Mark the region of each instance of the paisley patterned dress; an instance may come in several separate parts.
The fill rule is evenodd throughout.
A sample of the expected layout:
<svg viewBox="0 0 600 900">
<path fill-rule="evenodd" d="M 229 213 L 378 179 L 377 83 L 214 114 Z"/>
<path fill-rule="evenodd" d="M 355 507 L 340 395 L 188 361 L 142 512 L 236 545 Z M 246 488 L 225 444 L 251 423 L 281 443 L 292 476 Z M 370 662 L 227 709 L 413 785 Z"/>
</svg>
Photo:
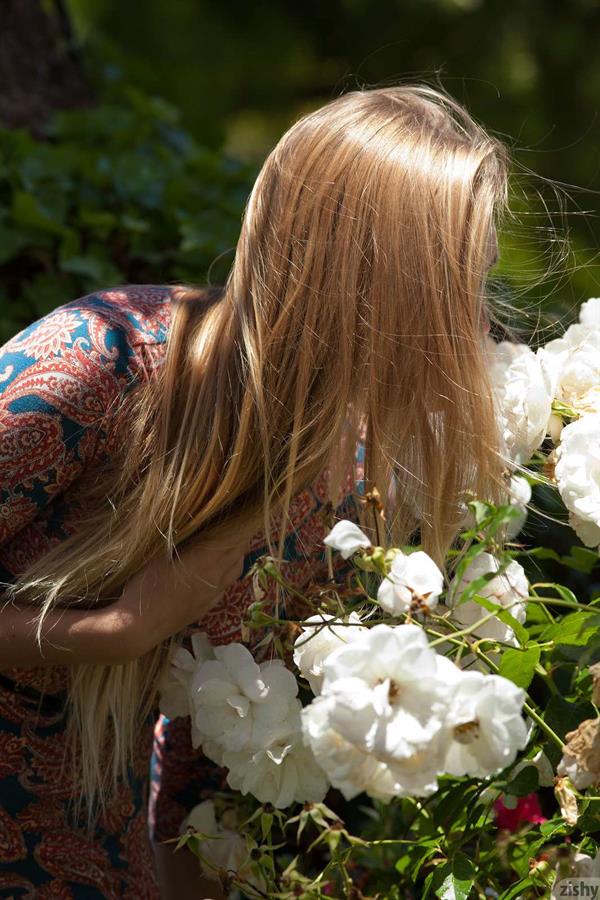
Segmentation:
<svg viewBox="0 0 600 900">
<path fill-rule="evenodd" d="M 0 348 L 0 581 L 10 583 L 20 572 L 77 529 L 77 484 L 91 469 L 112 457 L 110 414 L 120 396 L 151 377 L 163 363 L 173 307 L 171 287 L 162 285 L 130 285 L 95 293 L 66 303 L 29 326 Z M 189 720 L 155 716 L 139 736 L 135 765 L 91 837 L 68 817 L 69 780 L 62 767 L 65 739 L 66 667 L 14 668 L 0 672 L 0 897 L 24 900 L 123 898 L 155 900 L 159 897 L 150 837 L 160 840 L 176 835 L 185 812 L 223 783 L 223 772 L 190 746 Z M 294 498 L 286 548 L 285 575 L 301 589 L 325 568 L 322 540 L 327 530 L 320 511 L 327 500 L 324 475 Z M 253 597 L 247 573 L 254 560 L 266 550 L 264 535 L 257 535 L 245 560 L 243 576 L 227 590 L 220 605 L 189 631 L 206 631 L 214 644 L 240 640 L 240 619 Z M 337 514 L 355 519 L 354 482 L 350 472 Z M 149 832 L 148 807 L 150 781 L 152 785 Z"/>
</svg>

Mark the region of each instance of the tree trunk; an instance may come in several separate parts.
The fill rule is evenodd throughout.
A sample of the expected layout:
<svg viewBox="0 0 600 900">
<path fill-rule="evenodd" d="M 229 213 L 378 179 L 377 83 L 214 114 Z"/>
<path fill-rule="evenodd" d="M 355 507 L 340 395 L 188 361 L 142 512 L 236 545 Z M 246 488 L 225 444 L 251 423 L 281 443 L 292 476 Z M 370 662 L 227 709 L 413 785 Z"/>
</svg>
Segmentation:
<svg viewBox="0 0 600 900">
<path fill-rule="evenodd" d="M 67 10 L 62 0 L 56 0 L 51 4 L 38 0 L 0 0 L 0 124 L 11 128 L 23 127 L 40 137 L 43 124 L 54 110 L 90 106 L 95 104 L 95 96 L 81 61 L 73 35 Z"/>
</svg>

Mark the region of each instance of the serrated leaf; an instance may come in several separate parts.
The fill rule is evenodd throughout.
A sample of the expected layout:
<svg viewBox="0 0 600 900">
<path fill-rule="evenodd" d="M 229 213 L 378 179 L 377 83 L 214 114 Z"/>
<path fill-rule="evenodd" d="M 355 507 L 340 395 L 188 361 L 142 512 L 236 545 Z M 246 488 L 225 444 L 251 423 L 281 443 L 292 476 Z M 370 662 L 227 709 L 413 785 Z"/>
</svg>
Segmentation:
<svg viewBox="0 0 600 900">
<path fill-rule="evenodd" d="M 554 641 L 561 644 L 581 645 L 586 644 L 589 632 L 596 630 L 600 624 L 600 618 L 596 610 L 592 611 L 581 610 L 564 616 L 561 621 L 548 626 L 540 636 L 540 641 Z"/>
<path fill-rule="evenodd" d="M 504 652 L 501 657 L 499 667 L 499 674 L 508 679 L 521 688 L 527 689 L 531 682 L 535 673 L 535 669 L 540 659 L 541 651 L 539 647 L 531 647 L 523 650 L 517 649 L 509 649 Z"/>
</svg>

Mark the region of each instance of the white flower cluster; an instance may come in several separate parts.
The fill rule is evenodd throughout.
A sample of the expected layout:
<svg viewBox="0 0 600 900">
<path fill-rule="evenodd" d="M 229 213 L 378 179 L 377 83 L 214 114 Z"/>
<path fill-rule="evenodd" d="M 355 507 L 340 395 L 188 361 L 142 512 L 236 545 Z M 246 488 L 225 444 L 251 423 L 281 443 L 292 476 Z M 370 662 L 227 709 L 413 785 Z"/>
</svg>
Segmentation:
<svg viewBox="0 0 600 900">
<path fill-rule="evenodd" d="M 464 671 L 430 646 L 422 626 L 410 623 L 369 627 L 354 611 L 343 620 L 321 612 L 305 621 L 294 646 L 294 661 L 316 697 L 302 710 L 295 676 L 278 661 L 256 663 L 248 649 L 238 643 L 213 648 L 202 634 L 192 637 L 192 652 L 179 648 L 173 655 L 170 670 L 161 687 L 161 710 L 168 716 L 190 715 L 193 741 L 211 759 L 227 768 L 229 786 L 282 809 L 298 801 L 321 801 L 330 785 L 339 788 L 348 799 L 363 791 L 384 801 L 396 796 L 427 796 L 436 790 L 439 774 L 488 776 L 510 765 L 529 739 L 522 713 L 525 692 L 500 676 Z M 378 605 L 391 615 L 429 615 L 445 589 L 442 573 L 426 552 L 394 552 L 378 591 Z M 520 565 L 512 562 L 503 573 L 492 556 L 481 554 L 453 590 L 458 599 L 467 584 L 485 573 L 493 575 L 479 591 L 522 621 L 528 585 Z M 458 604 L 453 614 L 459 625 L 488 617 L 477 635 L 511 643 L 512 630 L 472 600 Z M 353 522 L 342 521 L 327 535 L 326 544 L 348 556 L 359 551 L 373 551 L 368 539 Z"/>
<path fill-rule="evenodd" d="M 527 746 L 527 730 L 522 714 L 525 692 L 500 676 L 463 671 L 431 647 L 422 628 L 412 623 L 392 626 L 383 623 L 368 629 L 353 612 L 346 624 L 324 616 L 310 618 L 296 641 L 294 660 L 317 696 L 302 712 L 305 739 L 329 780 L 348 800 L 362 791 L 385 801 L 398 796 L 426 796 L 436 791 L 439 774 L 488 776 L 514 762 L 517 751 Z M 444 589 L 442 573 L 426 553 L 419 551 L 410 554 L 396 553 L 376 595 L 379 605 L 390 614 L 429 613 L 435 606 Z M 488 580 L 480 593 L 501 606 L 508 607 L 519 622 L 524 620 L 528 584 L 521 567 L 512 562 L 505 571 Z M 326 538 L 327 545 L 348 555 L 366 548 L 369 540 L 352 522 L 339 521 Z M 453 592 L 457 600 L 467 584 L 484 574 L 499 572 L 499 565 L 489 554 L 482 554 Z M 493 616 L 481 628 L 481 635 L 500 640 L 511 639 L 513 632 Z M 486 612 L 473 600 L 458 606 L 464 621 L 475 624 Z"/>
<path fill-rule="evenodd" d="M 161 685 L 160 710 L 168 717 L 191 715 L 192 741 L 195 747 L 201 746 L 207 757 L 228 769 L 228 785 L 244 794 L 251 793 L 262 802 L 269 802 L 278 808 L 285 808 L 295 802 L 317 802 L 323 799 L 328 786 L 324 775 L 315 763 L 309 750 L 303 743 L 298 685 L 294 676 L 278 659 L 257 665 L 248 649 L 237 643 L 212 648 L 203 634 L 192 637 L 193 654 L 180 647 L 174 654 L 169 671 Z"/>
<path fill-rule="evenodd" d="M 579 322 L 568 327 L 563 337 L 552 341 L 538 351 L 537 355 L 551 388 L 552 397 L 556 405 L 562 405 L 569 417 L 577 417 L 563 428 L 559 417 L 555 415 L 552 433 L 557 443 L 555 454 L 555 476 L 560 494 L 569 512 L 570 524 L 585 545 L 596 548 L 600 547 L 600 298 L 592 298 L 581 306 Z"/>
<path fill-rule="evenodd" d="M 500 676 L 463 671 L 430 647 L 423 629 L 415 624 L 389 625 L 381 624 L 359 630 L 349 642 L 339 641 L 337 649 L 327 648 L 327 654 L 321 661 L 322 680 L 319 693 L 302 712 L 305 739 L 331 784 L 349 799 L 364 791 L 381 800 L 404 796 L 428 796 L 437 789 L 437 776 L 443 773 L 484 777 L 500 770 L 514 761 L 517 751 L 526 747 L 527 729 L 521 713 L 525 695 L 521 689 Z"/>
<path fill-rule="evenodd" d="M 554 452 L 555 476 L 559 492 L 569 512 L 569 522 L 585 546 L 600 548 L 600 298 L 591 298 L 582 305 L 578 322 L 570 326 L 560 338 L 551 341 L 535 352 L 526 345 L 506 341 L 496 344 L 490 340 L 488 346 L 491 378 L 495 396 L 506 461 L 511 468 L 525 465 L 548 434 L 557 446 Z M 508 493 L 522 514 L 509 524 L 509 539 L 514 538 L 524 523 L 524 510 L 530 498 L 530 489 L 525 481 L 514 475 Z M 563 415 L 573 421 L 563 427 Z"/>
</svg>

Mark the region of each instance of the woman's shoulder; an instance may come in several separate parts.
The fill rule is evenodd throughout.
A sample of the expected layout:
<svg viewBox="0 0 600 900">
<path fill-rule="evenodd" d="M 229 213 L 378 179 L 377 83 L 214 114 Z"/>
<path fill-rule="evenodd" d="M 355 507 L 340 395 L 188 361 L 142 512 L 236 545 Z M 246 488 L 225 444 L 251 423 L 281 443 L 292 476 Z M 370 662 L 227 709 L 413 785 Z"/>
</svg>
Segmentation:
<svg viewBox="0 0 600 900">
<path fill-rule="evenodd" d="M 61 356 L 73 346 L 83 345 L 94 346 L 118 343 L 133 348 L 139 345 L 165 343 L 170 329 L 172 310 L 172 288 L 168 285 L 124 285 L 95 291 L 64 303 L 32 322 L 11 338 L 1 349 L 4 355 L 19 355 L 36 359 Z"/>
<path fill-rule="evenodd" d="M 62 305 L 53 311 L 50 315 L 59 317 L 65 314 L 81 315 L 88 323 L 96 320 L 122 330 L 129 345 L 165 343 L 170 327 L 173 307 L 172 300 L 174 288 L 169 285 L 143 284 L 128 284 L 95 291 Z"/>
<path fill-rule="evenodd" d="M 24 328 L 0 348 L 0 389 L 5 394 L 12 389 L 19 379 L 50 379 L 61 384 L 69 373 L 82 384 L 109 377 L 108 372 L 128 383 L 133 376 L 147 377 L 149 372 L 157 368 L 164 359 L 172 312 L 172 288 L 168 285 L 126 285 L 98 290 L 58 306 Z"/>
</svg>

